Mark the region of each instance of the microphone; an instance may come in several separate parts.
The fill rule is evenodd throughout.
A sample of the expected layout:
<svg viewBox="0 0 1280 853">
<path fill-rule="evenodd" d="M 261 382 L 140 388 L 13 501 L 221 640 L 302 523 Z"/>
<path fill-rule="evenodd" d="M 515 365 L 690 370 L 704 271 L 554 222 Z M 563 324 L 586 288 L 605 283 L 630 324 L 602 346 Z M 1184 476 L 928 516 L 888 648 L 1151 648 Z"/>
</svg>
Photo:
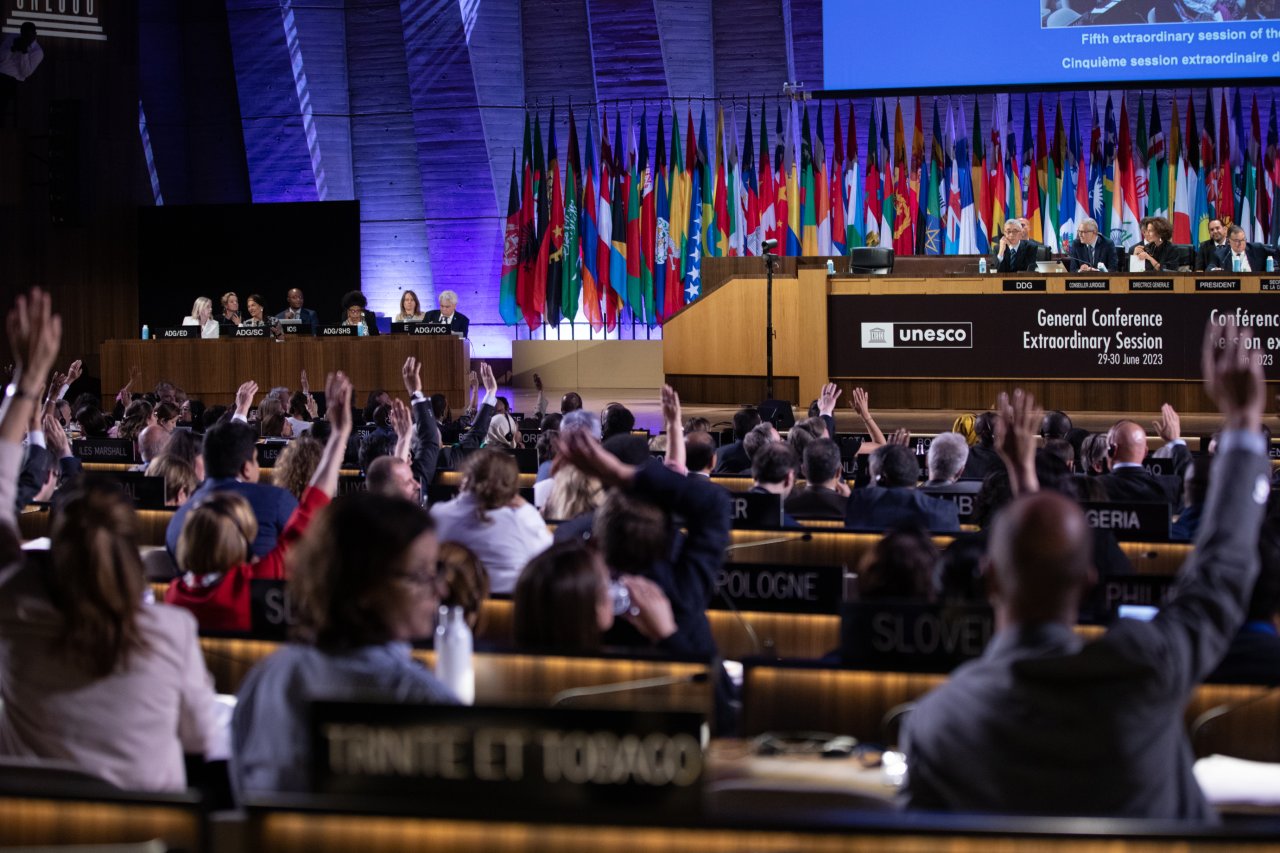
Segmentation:
<svg viewBox="0 0 1280 853">
<path fill-rule="evenodd" d="M 549 704 L 550 708 L 560 707 L 577 699 L 596 696 L 608 695 L 686 684 L 701 684 L 709 682 L 710 676 L 706 670 L 692 674 L 680 676 L 662 676 L 618 682 L 592 686 L 565 689 L 555 694 Z"/>
<path fill-rule="evenodd" d="M 775 544 L 786 543 L 796 541 L 811 541 L 813 534 L 806 531 L 806 532 L 789 536 L 782 536 L 750 542 L 745 542 L 733 544 L 726 546 L 725 551 L 726 554 L 742 549 L 746 549 Z"/>
<path fill-rule="evenodd" d="M 725 604 L 738 624 L 751 642 L 753 655 L 762 656 L 764 649 L 764 645 L 755 629 L 743 615 L 731 597 L 719 590 L 716 594 Z"/>
<path fill-rule="evenodd" d="M 762 254 L 769 254 L 776 250 L 778 243 L 778 239 L 766 239 L 761 242 L 761 250 Z"/>
</svg>

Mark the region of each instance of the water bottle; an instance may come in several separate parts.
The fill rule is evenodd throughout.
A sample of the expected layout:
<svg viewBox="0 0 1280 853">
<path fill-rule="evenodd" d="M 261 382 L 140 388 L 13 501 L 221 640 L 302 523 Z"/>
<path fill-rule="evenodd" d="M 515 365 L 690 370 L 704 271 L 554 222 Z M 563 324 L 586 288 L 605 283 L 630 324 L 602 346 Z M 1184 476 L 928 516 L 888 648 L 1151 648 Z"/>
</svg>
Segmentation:
<svg viewBox="0 0 1280 853">
<path fill-rule="evenodd" d="M 1266 259 L 1265 263 L 1265 267 L 1266 271 L 1270 273 L 1275 271 L 1275 258 L 1269 255 Z"/>
<path fill-rule="evenodd" d="M 465 620 L 463 609 L 459 606 L 440 605 L 435 634 L 436 676 L 464 705 L 475 704 L 475 676 L 473 658 L 473 635 Z"/>
<path fill-rule="evenodd" d="M 987 274 L 988 270 L 987 260 L 985 256 L 979 257 L 978 266 L 978 272 L 981 276 Z"/>
<path fill-rule="evenodd" d="M 149 325 L 143 324 L 141 331 L 141 340 L 150 340 L 150 334 Z"/>
<path fill-rule="evenodd" d="M 365 322 L 358 323 L 357 332 L 357 336 L 363 337 L 368 335 L 368 330 L 367 326 Z"/>
<path fill-rule="evenodd" d="M 1241 260 L 1239 257 L 1233 256 L 1232 268 L 1233 272 L 1242 272 L 1242 267 Z"/>
</svg>

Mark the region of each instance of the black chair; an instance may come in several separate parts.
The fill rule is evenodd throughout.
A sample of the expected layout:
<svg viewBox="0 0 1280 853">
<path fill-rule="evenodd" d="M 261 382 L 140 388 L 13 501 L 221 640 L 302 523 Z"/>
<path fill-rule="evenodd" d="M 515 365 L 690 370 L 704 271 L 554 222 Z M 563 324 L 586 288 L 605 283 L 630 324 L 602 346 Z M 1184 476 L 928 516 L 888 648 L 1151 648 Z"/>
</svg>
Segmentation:
<svg viewBox="0 0 1280 853">
<path fill-rule="evenodd" d="M 1051 262 L 1055 259 L 1053 251 L 1050 247 L 1040 243 L 1036 243 L 1036 258 L 1037 262 Z"/>
<path fill-rule="evenodd" d="M 881 246 L 874 247 L 855 247 L 849 250 L 849 263 L 848 272 L 852 275 L 865 275 L 870 274 L 883 275 L 891 273 L 894 266 L 895 254 L 892 248 Z"/>
<path fill-rule="evenodd" d="M 1179 270 L 1185 269 L 1189 270 L 1194 268 L 1196 251 L 1196 247 L 1192 245 L 1174 244 L 1177 266 Z"/>
</svg>

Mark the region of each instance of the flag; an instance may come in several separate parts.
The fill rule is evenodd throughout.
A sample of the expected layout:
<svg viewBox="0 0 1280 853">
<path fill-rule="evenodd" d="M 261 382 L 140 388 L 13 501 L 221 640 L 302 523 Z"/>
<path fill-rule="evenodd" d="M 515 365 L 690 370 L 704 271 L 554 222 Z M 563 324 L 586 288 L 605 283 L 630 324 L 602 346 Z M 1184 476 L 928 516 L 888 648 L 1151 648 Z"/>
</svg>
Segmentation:
<svg viewBox="0 0 1280 853">
<path fill-rule="evenodd" d="M 527 111 L 525 115 L 522 155 L 522 169 L 523 175 L 520 210 L 518 224 L 519 240 L 516 302 L 527 324 L 531 330 L 541 323 L 541 312 L 536 310 L 533 292 L 538 249 L 536 226 L 536 203 L 533 190 L 534 184 L 534 174 L 529 116 Z"/>
<path fill-rule="evenodd" d="M 726 257 L 730 255 L 729 246 L 730 223 L 726 153 L 724 126 L 724 112 L 722 106 L 718 106 L 717 113 L 715 143 L 715 155 L 716 159 L 713 234 L 714 241 L 712 254 L 717 257 Z"/>
<path fill-rule="evenodd" d="M 1145 102 L 1139 91 L 1138 95 L 1139 107 L 1139 113 L 1137 121 L 1137 129 L 1136 150 L 1134 159 L 1136 195 L 1136 208 L 1140 218 L 1146 215 L 1149 194 L 1147 157 L 1148 143 L 1148 133 L 1145 115 Z"/>
<path fill-rule="evenodd" d="M 1172 113 L 1166 143 L 1166 179 L 1165 198 L 1169 208 L 1170 221 L 1173 217 L 1175 201 L 1178 197 L 1176 187 L 1180 174 L 1179 164 L 1182 157 L 1178 109 L 1175 91 L 1172 100 Z"/>
<path fill-rule="evenodd" d="M 989 251 L 992 229 L 985 141 L 981 129 L 980 108 L 976 98 L 974 105 L 975 115 L 971 140 L 966 140 L 966 153 L 971 155 L 969 188 L 974 206 L 974 227 L 973 252 L 984 255 Z M 963 132 L 966 128 L 962 107 L 960 128 Z M 962 234 L 961 243 L 962 247 L 967 245 Z M 962 193 L 961 203 L 963 216 L 964 197 Z M 964 185 L 962 177 L 962 190 Z"/>
<path fill-rule="evenodd" d="M 991 142 L 991 155 L 988 165 L 990 176 L 991 227 L 990 236 L 992 245 L 997 245 L 1002 234 L 1006 218 L 1017 215 L 1009 207 L 1009 185 L 1007 181 L 1006 168 L 1007 161 L 1003 152 L 1005 141 L 1001 125 L 1007 120 L 1001 116 L 998 99 L 1002 96 L 997 95 L 997 102 L 994 108 Z"/>
<path fill-rule="evenodd" d="M 1026 114 L 1023 119 L 1026 125 L 1023 160 L 1027 174 L 1026 187 L 1026 201 L 1024 207 L 1024 214 L 1030 230 L 1026 237 L 1044 243 L 1044 223 L 1041 212 L 1039 154 L 1043 150 L 1043 146 L 1037 146 L 1030 132 L 1029 101 L 1025 104 Z M 1043 143 L 1043 116 L 1041 99 L 1040 121 L 1038 139 Z"/>
<path fill-rule="evenodd" d="M 1267 183 L 1271 207 L 1269 221 L 1269 240 L 1280 240 L 1280 198 L 1276 198 L 1280 191 L 1280 136 L 1278 132 L 1275 100 L 1273 95 L 1271 104 L 1267 142 L 1266 162 L 1267 166 Z"/>
<path fill-rule="evenodd" d="M 655 196 L 657 179 L 653 164 L 649 156 L 647 122 L 647 111 L 643 110 L 640 128 L 641 140 L 641 153 L 638 168 L 642 190 L 640 201 L 640 269 L 638 297 L 633 303 L 633 312 L 638 311 L 651 328 L 657 324 L 657 317 L 654 304 L 655 250 L 657 239 Z M 662 155 L 663 141 L 659 140 L 657 150 L 658 157 Z"/>
<path fill-rule="evenodd" d="M 815 214 L 817 237 L 817 255 L 828 256 L 834 253 L 832 247 L 831 220 L 830 206 L 831 202 L 824 139 L 824 125 L 821 101 L 818 108 L 816 131 L 812 150 L 813 156 L 813 164 L 812 168 L 815 198 Z"/>
<path fill-rule="evenodd" d="M 865 206 L 864 211 L 864 244 L 868 246 L 880 244 L 880 194 L 881 190 L 878 163 L 877 127 L 874 102 L 872 102 L 870 112 L 870 125 L 868 139 L 868 157 L 864 185 Z M 876 235 L 873 243 L 872 234 Z"/>
<path fill-rule="evenodd" d="M 847 247 L 847 227 L 845 216 L 847 201 L 845 197 L 845 152 L 839 104 L 837 101 L 833 125 L 834 145 L 832 152 L 832 164 L 830 172 L 830 188 L 829 193 L 831 213 L 831 249 L 834 254 L 844 255 Z"/>
<path fill-rule="evenodd" d="M 819 255 L 817 227 L 817 197 L 815 185 L 815 175 L 814 156 L 810 121 L 807 104 L 803 109 L 801 148 L 800 181 L 801 223 L 801 254 L 811 257 Z"/>
<path fill-rule="evenodd" d="M 1191 215 L 1194 199 L 1187 194 L 1193 190 L 1194 174 L 1188 175 L 1188 165 L 1185 158 L 1179 157 L 1177 162 L 1178 176 L 1175 186 L 1176 196 L 1174 205 L 1172 222 L 1174 230 L 1173 241 L 1178 244 L 1193 244 L 1192 223 Z"/>
<path fill-rule="evenodd" d="M 797 159 L 802 157 L 803 151 L 800 135 L 801 127 L 797 104 L 793 101 L 790 106 L 786 135 L 785 166 L 785 179 L 787 186 L 788 209 L 787 228 L 787 255 L 799 257 L 802 253 L 802 235 L 804 200 L 802 193 L 802 162 Z"/>
<path fill-rule="evenodd" d="M 960 170 L 967 167 L 961 164 L 959 147 L 956 131 L 953 107 L 949 101 L 945 145 L 951 156 L 946 158 L 944 167 L 947 171 L 946 190 L 945 195 L 940 197 L 940 203 L 945 202 L 944 225 L 944 255 L 954 255 L 962 253 L 962 242 L 961 225 L 963 214 L 960 190 Z"/>
<path fill-rule="evenodd" d="M 650 278 L 645 294 L 646 302 L 646 316 L 651 328 L 663 320 L 668 259 L 670 252 L 671 178 L 666 164 L 664 117 L 660 109 L 658 122 L 655 171 L 654 240 L 652 251 Z"/>
<path fill-rule="evenodd" d="M 600 234 L 598 224 L 600 198 L 595 189 L 596 162 L 592 134 L 592 121 L 588 120 L 586 126 L 586 159 L 584 165 L 584 184 L 580 207 L 581 211 L 580 240 L 582 260 L 582 291 L 581 302 L 583 313 L 593 332 L 600 332 L 604 327 L 600 306 L 600 291 L 598 275 L 598 262 Z"/>
<path fill-rule="evenodd" d="M 582 266 L 580 230 L 582 209 L 581 162 L 574 114 L 570 107 L 569 120 L 569 140 L 565 173 L 563 293 L 561 299 L 561 305 L 564 316 L 572 322 L 576 319 L 579 307 L 579 299 L 582 287 Z"/>
<path fill-rule="evenodd" d="M 630 171 L 630 184 L 626 214 L 626 291 L 623 297 L 623 303 L 630 311 L 633 322 L 644 322 L 642 291 L 643 270 L 645 266 L 645 251 L 642 238 L 644 197 L 648 192 L 652 205 L 652 186 L 650 182 L 646 187 L 645 179 L 648 174 L 648 155 L 647 128 L 642 128 L 637 141 L 635 124 L 629 121 L 632 137 Z M 642 111 L 642 123 L 646 116 Z"/>
<path fill-rule="evenodd" d="M 551 189 L 548 182 L 542 144 L 539 116 L 535 113 L 533 130 L 534 138 L 534 186 L 536 202 L 536 215 L 538 252 L 534 267 L 531 293 L 533 300 L 533 306 L 541 321 L 545 322 L 547 311 L 547 276 L 550 264 L 550 241 L 548 237 L 550 223 Z M 554 119 L 552 119 L 552 130 L 554 130 Z"/>
<path fill-rule="evenodd" d="M 609 288 L 606 292 L 606 324 L 611 331 L 616 325 L 627 289 L 628 258 L 627 223 L 630 183 L 630 176 L 626 160 L 626 151 L 621 129 L 621 109 L 615 113 L 615 122 L 612 166 L 613 186 L 611 211 L 612 221 L 610 231 Z"/>
<path fill-rule="evenodd" d="M 1114 241 L 1118 247 L 1122 246 L 1127 250 L 1141 240 L 1140 219 L 1137 208 L 1136 171 L 1125 102 L 1122 98 L 1121 103 L 1119 140 L 1119 153 L 1117 167 L 1117 185 L 1115 189 L 1117 225 L 1119 238 Z"/>
<path fill-rule="evenodd" d="M 1233 204 L 1236 211 L 1242 211 L 1246 160 L 1246 143 L 1239 87 L 1236 88 L 1232 97 L 1231 123 L 1229 133 L 1230 172 L 1233 192 Z M 1246 228 L 1246 237 L 1251 239 L 1249 226 L 1242 220 L 1239 224 Z"/>
<path fill-rule="evenodd" d="M 907 174 L 907 206 L 911 229 L 913 254 L 923 254 L 925 238 L 924 229 L 929 181 L 927 173 L 923 174 L 925 167 L 925 156 L 922 123 L 922 109 L 919 95 L 915 96 L 911 152 Z"/>
<path fill-rule="evenodd" d="M 1088 205 L 1089 217 L 1095 219 L 1101 232 L 1110 239 L 1110 235 L 1106 228 L 1106 209 L 1104 205 L 1104 190 L 1105 170 L 1103 162 L 1102 131 L 1101 121 L 1095 106 L 1091 102 L 1092 124 L 1089 153 Z"/>
<path fill-rule="evenodd" d="M 761 108 L 759 158 L 758 173 L 758 188 L 760 215 L 760 240 L 777 239 L 776 195 L 773 178 L 774 170 L 772 165 L 767 132 L 767 105 L 762 101 Z"/>
<path fill-rule="evenodd" d="M 1104 231 L 1119 247 L 1122 243 L 1124 235 L 1120 228 L 1119 208 L 1116 202 L 1116 166 L 1118 141 L 1116 123 L 1110 95 L 1108 95 L 1106 103 L 1104 136 L 1103 141 L 1103 199 L 1102 212 L 1105 219 Z"/>
<path fill-rule="evenodd" d="M 599 174 L 599 187 L 596 222 L 597 231 L 595 281 L 596 292 L 592 298 L 595 302 L 595 312 L 601 324 L 611 332 L 616 325 L 616 311 L 611 282 L 612 237 L 613 217 L 612 195 L 614 186 L 612 153 L 608 145 L 607 107 L 601 114 L 601 152 Z M 603 315 L 599 306 L 602 300 L 604 305 Z M 600 330 L 593 325 L 593 329 Z"/>
<path fill-rule="evenodd" d="M 555 108 L 551 109 L 548 143 L 549 162 L 545 179 L 548 190 L 548 223 L 543 235 L 542 253 L 546 256 L 547 271 L 546 278 L 546 296 L 545 321 L 551 325 L 558 325 L 562 318 L 562 298 L 565 258 L 564 248 L 565 226 L 565 207 L 563 193 L 563 183 L 560 175 L 555 123 Z"/>
<path fill-rule="evenodd" d="M 1248 240 L 1259 242 L 1265 240 L 1258 217 L 1259 200 L 1257 190 L 1258 165 L 1260 154 L 1260 121 L 1255 93 L 1252 104 L 1250 134 L 1246 146 L 1241 178 L 1241 226 L 1245 228 Z"/>
<path fill-rule="evenodd" d="M 762 236 L 759 189 L 760 187 L 758 162 L 755 157 L 755 146 L 752 126 L 750 104 L 748 100 L 744 151 L 741 166 L 741 173 L 743 178 L 744 216 L 743 222 L 744 240 L 744 254 L 748 256 L 760 256 Z M 762 102 L 761 109 L 764 116 L 764 106 Z"/>
<path fill-rule="evenodd" d="M 663 322 L 683 306 L 683 271 L 684 251 L 689 225 L 689 209 L 691 193 L 690 178 L 683 152 L 685 143 L 680 137 L 680 131 L 676 114 L 673 108 L 673 114 L 669 169 L 670 173 L 671 201 L 670 206 L 668 252 L 661 305 Z M 687 111 L 688 147 L 692 149 L 693 141 L 691 108 Z"/>
<path fill-rule="evenodd" d="M 700 122 L 699 139 L 699 160 L 703 167 L 700 173 L 703 183 L 701 195 L 701 242 L 702 252 L 710 256 L 715 256 L 714 222 L 715 182 L 715 158 L 709 153 L 706 124 L 706 107 L 704 103 Z"/>
<path fill-rule="evenodd" d="M 1060 252 L 1058 217 L 1060 201 L 1059 197 L 1058 160 L 1059 154 L 1055 147 L 1049 147 L 1046 156 L 1042 156 L 1038 150 L 1038 162 L 1044 162 L 1042 189 L 1043 202 L 1041 207 L 1043 242 L 1054 253 Z M 1043 109 L 1043 100 L 1040 105 L 1038 141 L 1044 141 Z"/>
<path fill-rule="evenodd" d="M 975 198 L 973 176 L 981 169 L 985 174 L 985 166 L 975 167 L 970 158 L 970 141 L 962 135 L 956 142 L 955 160 L 957 164 L 956 172 L 959 189 L 960 223 L 958 242 L 958 253 L 963 254 L 986 254 L 989 250 L 987 235 L 979 215 L 977 199 Z M 966 123 L 962 103 L 960 109 L 960 132 L 964 134 Z M 975 99 L 975 130 L 978 122 L 977 108 Z M 979 134 L 976 138 L 977 145 L 983 143 Z"/>
<path fill-rule="evenodd" d="M 1167 166 L 1164 134 L 1159 115 L 1158 101 L 1153 97 L 1150 129 L 1145 154 L 1147 165 L 1148 191 L 1147 206 L 1147 215 L 1163 217 L 1171 220 L 1169 206 Z"/>
<path fill-rule="evenodd" d="M 514 325 L 520 320 L 520 314 L 517 302 L 518 273 L 520 266 L 520 185 L 516 170 L 516 153 L 513 148 L 507 217 L 504 225 L 503 252 L 500 286 L 500 314 L 504 323 L 508 325 Z"/>
<path fill-rule="evenodd" d="M 1192 243 L 1202 242 L 1210 238 L 1208 224 L 1212 216 L 1208 198 L 1209 175 L 1203 166 L 1197 171 L 1193 188 L 1195 192 L 1191 218 L 1192 236 Z M 1187 180 L 1191 182 L 1190 171 Z"/>
<path fill-rule="evenodd" d="M 941 194 L 942 169 L 945 165 L 943 151 L 942 130 L 936 96 L 933 101 L 932 146 L 932 156 L 926 163 L 923 154 L 923 142 L 921 142 L 921 171 L 920 183 L 925 194 L 924 205 L 923 249 L 925 254 L 936 255 L 943 253 L 945 238 L 942 221 L 943 217 Z M 919 122 L 919 102 L 917 97 L 917 127 Z"/>
<path fill-rule="evenodd" d="M 915 252 L 914 229 L 914 211 L 909 207 L 907 173 L 909 169 L 906 150 L 906 139 L 900 99 L 897 99 L 895 110 L 893 161 L 892 216 L 890 220 L 895 254 L 902 255 L 909 255 Z"/>
<path fill-rule="evenodd" d="M 746 256 L 747 194 L 743 178 L 743 166 L 739 156 L 736 108 L 731 113 L 731 125 L 727 132 L 726 144 L 728 151 L 728 167 L 727 171 L 728 193 L 727 205 L 728 211 L 728 238 L 730 256 Z"/>
<path fill-rule="evenodd" d="M 846 248 L 862 247 L 865 243 L 866 220 L 863 196 L 865 192 L 858 155 L 854 102 L 849 103 L 849 124 L 847 136 L 847 155 L 845 160 L 844 189 L 845 200 Z"/>
<path fill-rule="evenodd" d="M 704 159 L 705 147 L 705 111 L 701 135 L 703 144 L 700 150 L 691 148 L 688 161 L 692 174 L 689 219 L 683 266 L 683 297 L 686 304 L 698 298 L 701 294 L 701 268 L 703 227 L 702 218 L 706 209 L 701 198 L 707 167 Z"/>
<path fill-rule="evenodd" d="M 1089 180 L 1089 173 L 1084 154 L 1078 121 L 1076 108 L 1073 97 L 1071 137 L 1069 141 L 1071 148 L 1071 156 L 1075 164 L 1074 178 L 1075 182 L 1075 203 L 1073 221 L 1073 226 L 1069 234 L 1073 237 L 1085 218 L 1090 217 Z"/>
<path fill-rule="evenodd" d="M 786 191 L 786 182 L 784 141 L 785 137 L 780 108 L 780 104 L 775 104 L 775 132 L 777 136 L 777 142 L 775 146 L 772 179 L 775 192 L 774 217 L 776 223 L 773 238 L 778 241 L 777 252 L 780 256 L 788 253 L 788 201 Z"/>
</svg>

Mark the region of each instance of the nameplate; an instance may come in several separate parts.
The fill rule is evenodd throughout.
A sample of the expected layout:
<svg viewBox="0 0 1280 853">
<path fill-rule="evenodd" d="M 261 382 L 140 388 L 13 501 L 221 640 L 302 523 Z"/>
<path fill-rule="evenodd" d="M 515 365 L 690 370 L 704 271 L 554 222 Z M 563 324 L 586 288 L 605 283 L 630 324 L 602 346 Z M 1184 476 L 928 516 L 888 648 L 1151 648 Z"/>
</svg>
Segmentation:
<svg viewBox="0 0 1280 853">
<path fill-rule="evenodd" d="M 1110 575 L 1101 579 L 1096 588 L 1102 613 L 1114 618 L 1118 608 L 1123 605 L 1132 605 L 1162 607 L 1173 597 L 1176 587 L 1177 576 L 1132 574 L 1134 575 Z"/>
<path fill-rule="evenodd" d="M 352 337 L 357 336 L 358 327 L 341 325 L 327 326 L 322 325 L 319 329 L 318 334 L 322 337 Z"/>
<path fill-rule="evenodd" d="M 178 327 L 167 327 L 157 328 L 151 331 L 151 338 L 158 340 L 189 339 L 199 338 L 201 335 L 201 327 L 193 326 L 180 326 Z"/>
<path fill-rule="evenodd" d="M 769 563 L 728 563 L 722 566 L 716 577 L 716 593 L 708 603 L 708 609 L 810 614 L 839 614 L 843 598 L 844 567 L 837 565 L 784 565 Z"/>
<path fill-rule="evenodd" d="M 1172 476 L 1176 474 L 1172 458 L 1165 458 L 1147 457 L 1142 462 L 1143 467 L 1155 476 Z"/>
<path fill-rule="evenodd" d="M 279 326 L 285 335 L 302 335 L 309 336 L 314 334 L 314 328 L 312 324 L 306 323 L 296 320 L 279 320 Z"/>
<path fill-rule="evenodd" d="M 282 640 L 287 639 L 289 628 L 296 623 L 296 615 L 292 599 L 288 596 L 288 586 L 285 580 L 250 580 L 250 622 L 252 635 L 255 639 L 268 640 Z"/>
<path fill-rule="evenodd" d="M 783 505 L 782 496 L 776 494 L 743 492 L 731 493 L 732 525 L 734 529 L 776 529 L 783 526 Z"/>
<path fill-rule="evenodd" d="M 1280 292 L 1280 278 L 1262 278 L 1260 281 L 1259 288 L 1261 292 Z"/>
<path fill-rule="evenodd" d="M 289 443 L 286 439 L 282 441 L 270 441 L 263 443 L 257 445 L 257 461 L 260 467 L 269 468 L 274 468 L 277 459 Z"/>
<path fill-rule="evenodd" d="M 367 483 L 363 475 L 340 475 L 339 478 L 336 496 L 346 496 L 366 492 L 367 490 Z"/>
<path fill-rule="evenodd" d="M 1047 291 L 1047 280 L 1043 279 L 1004 279 L 1002 283 L 1004 292 L 1043 292 Z"/>
<path fill-rule="evenodd" d="M 1195 291 L 1200 292 L 1235 291 L 1237 292 L 1241 290 L 1241 279 L 1237 278 L 1195 278 Z"/>
<path fill-rule="evenodd" d="M 120 484 L 124 491 L 132 498 L 137 509 L 158 510 L 165 510 L 164 477 L 149 477 L 141 472 L 121 472 L 112 475 L 112 479 Z"/>
<path fill-rule="evenodd" d="M 130 463 L 135 462 L 134 449 L 134 443 L 127 439 L 94 438 L 72 441 L 72 453 L 76 458 L 86 461 Z"/>
<path fill-rule="evenodd" d="M 974 512 L 976 505 L 977 491 L 968 492 L 946 491 L 936 491 L 922 486 L 919 491 L 930 496 L 947 500 L 955 504 L 958 512 L 959 520 L 962 524 L 974 523 Z"/>
<path fill-rule="evenodd" d="M 400 799 L 474 811 L 477 803 L 487 803 L 491 819 L 505 814 L 584 809 L 595 815 L 615 809 L 634 815 L 639 808 L 648 817 L 700 813 L 703 783 L 702 714 L 651 711 L 449 706 L 442 705 L 320 702 L 312 705 L 311 724 L 312 747 L 311 790 L 318 793 Z"/>
<path fill-rule="evenodd" d="M 1149 279 L 1144 278 L 1142 279 L 1130 279 L 1128 283 L 1128 291 L 1168 291 L 1172 292 L 1174 289 L 1174 280 L 1169 278 Z"/>
<path fill-rule="evenodd" d="M 522 440 L 526 447 L 535 448 L 542 431 L 537 429 L 520 429 Z"/>
<path fill-rule="evenodd" d="M 842 456 L 841 463 L 843 477 L 848 480 L 852 480 L 860 487 L 866 485 L 870 480 L 868 455 L 857 455 L 850 457 Z"/>
<path fill-rule="evenodd" d="M 236 338 L 263 338 L 268 336 L 268 329 L 264 326 L 256 327 L 236 327 L 232 336 Z"/>
<path fill-rule="evenodd" d="M 842 610 L 840 655 L 844 664 L 870 670 L 924 672 L 949 672 L 957 666 L 980 655 L 994 632 L 994 618 L 991 608 L 979 605 L 930 605 L 907 602 L 876 601 L 847 603 Z"/>
<path fill-rule="evenodd" d="M 391 330 L 393 334 L 422 335 L 438 336 L 452 334 L 452 327 L 441 323 L 415 322 L 407 322 L 405 323 L 391 323 Z"/>
<path fill-rule="evenodd" d="M 1110 530 L 1118 540 L 1157 541 L 1169 541 L 1171 518 L 1171 507 L 1166 503 L 1144 502 L 1084 502 L 1082 506 L 1089 526 L 1097 530 Z"/>
<path fill-rule="evenodd" d="M 1082 279 L 1069 279 L 1065 279 L 1065 291 L 1072 292 L 1110 291 L 1111 287 L 1111 283 L 1109 279 L 1090 278 Z"/>
</svg>

